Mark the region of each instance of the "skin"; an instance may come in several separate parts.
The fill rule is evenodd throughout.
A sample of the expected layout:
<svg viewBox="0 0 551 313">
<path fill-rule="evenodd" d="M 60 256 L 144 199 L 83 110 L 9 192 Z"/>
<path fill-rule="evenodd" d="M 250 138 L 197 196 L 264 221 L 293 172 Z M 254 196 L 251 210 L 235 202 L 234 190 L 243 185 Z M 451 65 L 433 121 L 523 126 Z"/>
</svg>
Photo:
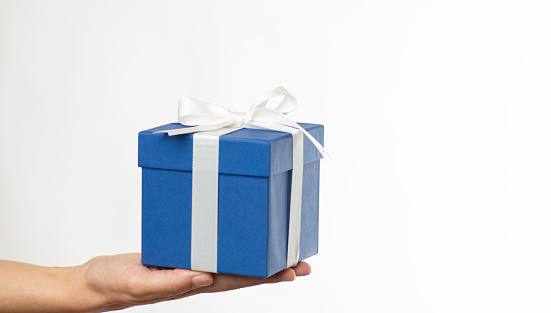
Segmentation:
<svg viewBox="0 0 551 313">
<path fill-rule="evenodd" d="M 202 293 L 209 293 L 232 290 L 262 284 L 292 281 L 298 276 L 307 276 L 312 270 L 306 262 L 300 262 L 297 266 L 286 269 L 268 278 L 264 279 L 222 274 L 214 274 L 182 269 L 161 269 L 153 267 L 146 267 L 141 264 L 141 253 L 115 255 L 95 257 L 82 265 L 71 267 L 45 267 L 19 262 L 0 260 L 0 312 L 102 312 L 122 309 L 134 306 L 182 298 Z"/>
</svg>

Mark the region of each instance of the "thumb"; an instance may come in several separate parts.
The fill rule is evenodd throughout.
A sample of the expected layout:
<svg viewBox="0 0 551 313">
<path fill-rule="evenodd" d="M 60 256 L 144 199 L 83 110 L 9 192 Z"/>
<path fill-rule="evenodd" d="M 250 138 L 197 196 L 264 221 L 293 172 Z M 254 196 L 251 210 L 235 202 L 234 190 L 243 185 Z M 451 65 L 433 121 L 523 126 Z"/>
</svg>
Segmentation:
<svg viewBox="0 0 551 313">
<path fill-rule="evenodd" d="M 208 273 L 205 273 L 192 277 L 192 284 L 191 289 L 194 289 L 211 285 L 213 283 L 213 279 L 212 275 Z"/>
<path fill-rule="evenodd" d="M 155 296 L 168 297 L 198 288 L 210 285 L 214 282 L 211 274 L 183 269 L 174 269 L 172 270 L 163 270 L 151 271 L 146 277 L 142 277 L 142 290 L 142 296 Z"/>
</svg>

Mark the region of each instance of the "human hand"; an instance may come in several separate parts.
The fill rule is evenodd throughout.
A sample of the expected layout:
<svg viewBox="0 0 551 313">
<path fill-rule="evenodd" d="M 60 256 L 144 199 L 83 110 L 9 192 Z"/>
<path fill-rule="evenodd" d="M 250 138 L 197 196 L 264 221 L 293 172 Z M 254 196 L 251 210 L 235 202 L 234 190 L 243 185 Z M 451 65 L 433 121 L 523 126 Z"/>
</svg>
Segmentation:
<svg viewBox="0 0 551 313">
<path fill-rule="evenodd" d="M 177 299 L 201 293 L 209 293 L 230 290 L 268 283 L 274 283 L 294 280 L 296 276 L 307 276 L 311 270 L 310 266 L 305 262 L 301 262 L 295 267 L 286 269 L 266 279 L 246 277 L 226 274 L 214 274 L 182 269 L 161 269 L 142 265 L 140 253 L 127 254 L 95 257 L 77 268 L 77 272 L 85 288 L 88 292 L 86 297 L 95 311 L 105 311 L 121 309 L 137 305 L 148 304 L 169 300 Z"/>
</svg>

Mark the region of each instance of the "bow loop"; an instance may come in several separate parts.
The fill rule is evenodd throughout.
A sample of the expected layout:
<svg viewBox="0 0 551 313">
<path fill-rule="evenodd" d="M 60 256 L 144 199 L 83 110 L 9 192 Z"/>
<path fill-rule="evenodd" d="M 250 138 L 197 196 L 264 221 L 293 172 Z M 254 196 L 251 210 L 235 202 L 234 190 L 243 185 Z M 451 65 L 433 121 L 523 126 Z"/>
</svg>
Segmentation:
<svg viewBox="0 0 551 313">
<path fill-rule="evenodd" d="M 268 104 L 271 100 L 276 98 L 281 97 L 281 101 L 277 104 L 273 110 L 277 111 L 283 114 L 291 113 L 297 107 L 297 103 L 296 98 L 289 93 L 284 87 L 279 86 L 267 93 L 265 99 L 256 105 L 255 105 L 250 109 L 259 108 L 268 108 Z"/>
<path fill-rule="evenodd" d="M 251 115 L 250 122 L 267 122 L 271 123 L 284 125 L 289 126 L 296 128 L 293 124 L 295 124 L 291 120 L 282 113 L 278 111 L 263 107 L 258 107 L 252 110 Z"/>
<path fill-rule="evenodd" d="M 224 106 L 201 101 L 185 97 L 179 100 L 178 111 L 178 121 L 182 124 L 187 126 L 206 125 L 216 125 L 229 122 L 232 117 L 232 112 Z"/>
</svg>

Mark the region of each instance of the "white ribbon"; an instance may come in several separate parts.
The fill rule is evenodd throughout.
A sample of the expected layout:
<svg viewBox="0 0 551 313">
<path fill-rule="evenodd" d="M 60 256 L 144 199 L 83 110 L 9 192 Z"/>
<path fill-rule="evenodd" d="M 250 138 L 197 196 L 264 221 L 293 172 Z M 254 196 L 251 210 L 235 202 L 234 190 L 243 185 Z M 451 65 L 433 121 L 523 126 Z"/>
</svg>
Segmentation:
<svg viewBox="0 0 551 313">
<path fill-rule="evenodd" d="M 194 133 L 192 177 L 192 227 L 191 250 L 191 269 L 212 272 L 217 272 L 218 177 L 218 140 L 219 136 L 244 128 L 258 128 L 291 133 L 293 137 L 293 166 L 291 182 L 291 191 L 287 261 L 287 267 L 295 266 L 299 261 L 301 218 L 303 163 L 303 134 L 307 136 L 322 155 L 327 156 L 323 146 L 310 134 L 298 124 L 284 115 L 297 108 L 296 99 L 284 88 L 280 86 L 269 92 L 264 100 L 253 106 L 246 112 L 232 111 L 223 106 L 187 98 L 180 99 L 178 109 L 178 121 L 183 125 L 191 127 L 161 131 L 171 136 L 185 134 Z M 282 97 L 280 102 L 273 108 L 268 108 L 270 99 Z"/>
</svg>

